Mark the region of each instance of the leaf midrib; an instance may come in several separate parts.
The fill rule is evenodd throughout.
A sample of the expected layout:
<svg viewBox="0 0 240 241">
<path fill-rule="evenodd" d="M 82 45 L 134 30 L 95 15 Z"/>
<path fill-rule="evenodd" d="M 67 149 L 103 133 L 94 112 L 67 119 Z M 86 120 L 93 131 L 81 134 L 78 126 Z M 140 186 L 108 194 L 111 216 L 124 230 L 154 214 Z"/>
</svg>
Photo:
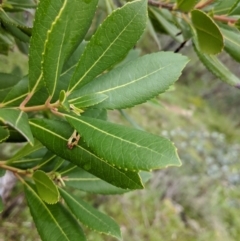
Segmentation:
<svg viewBox="0 0 240 241">
<path fill-rule="evenodd" d="M 67 241 L 72 241 L 70 240 L 69 240 L 67 236 L 61 227 L 58 223 L 57 221 L 49 210 L 45 204 L 42 200 L 31 187 L 32 186 L 29 186 L 25 181 L 25 184 L 28 188 L 39 201 L 45 208 L 48 213 L 58 228 L 62 234 L 63 234 Z"/>
<path fill-rule="evenodd" d="M 141 11 L 142 7 L 140 8 L 139 9 L 139 10 L 134 16 L 131 21 L 127 24 L 115 39 L 106 49 L 94 63 L 85 73 L 77 82 L 69 91 L 68 89 L 68 93 L 71 93 L 76 87 L 85 77 L 94 67 L 100 60 L 111 47 L 118 39 L 121 34 L 123 33 L 136 17 L 139 13 Z M 136 2 L 137 1 L 131 3 L 127 3 L 125 6 L 128 4 L 131 4 Z"/>
<path fill-rule="evenodd" d="M 66 192 L 64 191 L 66 190 L 61 189 L 61 192 L 62 190 L 65 194 L 66 195 L 78 206 L 81 208 L 87 213 L 91 216 L 95 218 L 96 219 L 106 227 L 109 229 L 111 229 L 111 228 L 107 223 L 102 221 L 98 216 L 96 216 L 85 208 L 85 207 L 78 202 L 77 203 L 76 199 L 71 196 Z M 105 233 L 107 232 L 102 232 Z M 111 234 L 113 235 L 112 232 Z M 116 237 L 115 234 L 114 236 Z"/>
<path fill-rule="evenodd" d="M 123 142 L 133 145 L 134 145 L 138 148 L 141 148 L 146 149 L 151 152 L 161 156 L 164 157 L 168 157 L 166 156 L 165 156 L 161 153 L 154 151 L 156 150 L 150 149 L 147 147 L 136 144 L 138 143 L 131 142 L 127 140 L 121 138 L 115 135 L 109 133 L 98 128 L 97 127 L 90 124 L 82 120 L 66 114 L 64 115 L 70 118 L 75 119 L 77 121 L 79 121 L 88 126 L 96 130 L 97 131 L 101 132 L 106 135 L 109 136 L 111 136 L 113 138 L 118 139 Z"/>
<path fill-rule="evenodd" d="M 94 157 L 104 163 L 110 167 L 114 169 L 122 175 L 126 176 L 128 180 L 135 184 L 137 183 L 132 180 L 133 179 L 129 179 L 129 177 L 123 172 L 122 172 L 117 168 L 109 163 L 105 161 L 103 160 L 105 159 L 101 159 L 97 156 L 82 147 L 78 145 L 74 146 L 77 147 L 83 150 L 89 154 L 90 155 Z M 29 122 L 29 123 L 37 127 L 50 133 L 55 136 L 59 137 L 61 139 L 66 141 L 67 142 L 68 140 L 61 136 L 45 128 L 44 128 L 40 125 L 38 125 L 30 121 Z M 137 185 L 139 186 L 138 182 Z"/>
</svg>

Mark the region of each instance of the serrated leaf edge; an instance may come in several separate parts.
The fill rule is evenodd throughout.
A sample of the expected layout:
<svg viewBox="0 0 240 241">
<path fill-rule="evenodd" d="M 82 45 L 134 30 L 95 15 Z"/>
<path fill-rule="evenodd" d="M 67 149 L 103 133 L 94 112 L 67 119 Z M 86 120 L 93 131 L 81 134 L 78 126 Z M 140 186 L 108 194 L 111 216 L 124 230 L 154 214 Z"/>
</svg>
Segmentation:
<svg viewBox="0 0 240 241">
<path fill-rule="evenodd" d="M 60 191 L 61 192 L 62 192 L 67 196 L 75 203 L 83 209 L 91 216 L 92 216 L 100 222 L 106 227 L 109 228 L 109 225 L 108 224 L 104 222 L 92 213 L 90 212 L 83 206 L 78 202 L 77 201 L 76 199 L 67 193 L 64 189 L 60 188 L 59 187 Z M 109 235 L 110 235 L 117 238 L 122 238 L 120 237 L 119 237 L 110 232 L 102 232 L 102 231 L 99 233 L 103 233 Z M 99 232 L 99 231 L 93 228 L 88 226 L 84 223 L 81 221 L 85 226 L 95 231 Z M 74 212 L 75 217 L 80 221 L 75 213 Z M 114 221 L 111 217 L 108 216 L 108 218 L 112 219 Z M 69 208 L 71 209 L 70 206 Z"/>
</svg>

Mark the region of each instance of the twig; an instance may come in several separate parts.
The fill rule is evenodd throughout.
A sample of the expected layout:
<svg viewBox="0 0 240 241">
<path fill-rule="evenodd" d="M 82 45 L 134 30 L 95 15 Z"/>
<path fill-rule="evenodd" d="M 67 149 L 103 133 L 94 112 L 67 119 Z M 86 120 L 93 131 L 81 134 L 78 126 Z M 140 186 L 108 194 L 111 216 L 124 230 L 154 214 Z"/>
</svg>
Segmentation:
<svg viewBox="0 0 240 241">
<path fill-rule="evenodd" d="M 202 9 L 207 6 L 214 2 L 214 0 L 209 0 L 205 2 L 201 4 L 202 3 L 197 4 L 195 8 L 200 9 Z"/>
<path fill-rule="evenodd" d="M 148 0 L 148 4 L 152 6 L 158 7 L 165 8 L 171 11 L 174 10 L 175 5 L 171 4 L 163 3 L 161 2 L 157 2 L 152 0 Z"/>
<path fill-rule="evenodd" d="M 161 8 L 163 8 L 167 9 L 171 11 L 181 11 L 177 9 L 176 9 L 175 5 L 171 4 L 164 3 L 160 2 L 157 2 L 153 0 L 148 0 L 148 3 L 149 5 Z M 239 20 L 235 18 L 231 18 L 224 15 L 214 15 L 213 18 L 218 21 L 228 23 L 234 24 L 235 23 Z M 197 9 L 201 9 L 211 4 L 215 0 L 209 0 L 204 3 L 195 7 Z"/>
<path fill-rule="evenodd" d="M 215 20 L 227 23 L 229 23 L 233 24 L 237 22 L 239 20 L 235 18 L 231 18 L 224 15 L 214 15 L 213 17 Z"/>
</svg>

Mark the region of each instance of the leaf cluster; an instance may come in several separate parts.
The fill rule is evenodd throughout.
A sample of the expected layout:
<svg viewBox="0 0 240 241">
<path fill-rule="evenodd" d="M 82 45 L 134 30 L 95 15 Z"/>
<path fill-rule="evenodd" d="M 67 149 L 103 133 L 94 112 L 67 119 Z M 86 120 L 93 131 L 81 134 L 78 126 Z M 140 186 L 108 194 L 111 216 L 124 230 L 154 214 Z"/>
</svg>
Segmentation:
<svg viewBox="0 0 240 241">
<path fill-rule="evenodd" d="M 169 52 L 159 52 L 143 56 L 132 60 L 128 60 L 128 52 L 132 50 L 146 28 L 148 10 L 147 0 L 137 0 L 129 2 L 111 12 L 87 42 L 84 39 L 92 23 L 98 4 L 98 0 L 68 0 L 58 1 L 41 0 L 37 7 L 28 0 L 19 4 L 12 1 L 5 1 L 0 8 L 1 13 L 0 18 L 4 26 L 11 25 L 16 31 L 11 31 L 11 37 L 29 44 L 29 74 L 22 78 L 3 73 L 1 74 L 0 83 L 2 93 L 0 101 L 0 142 L 27 142 L 18 152 L 9 159 L 0 161 L 0 169 L 11 170 L 23 185 L 28 205 L 41 238 L 45 241 L 58 239 L 63 240 L 87 240 L 78 222 L 96 231 L 121 239 L 120 228 L 111 218 L 101 213 L 79 198 L 71 194 L 68 187 L 73 187 L 86 192 L 105 194 L 120 194 L 131 190 L 142 189 L 152 170 L 181 164 L 175 146 L 168 139 L 138 130 L 107 122 L 107 110 L 128 108 L 145 102 L 166 91 L 177 80 L 188 61 L 187 57 Z M 33 28 L 25 27 L 12 18 L 9 12 L 19 11 L 31 7 L 36 8 Z M 16 33 L 27 35 L 31 38 L 21 38 Z"/>
<path fill-rule="evenodd" d="M 176 0 L 169 4 L 163 2 L 149 1 L 149 9 L 150 23 L 155 31 L 151 31 L 153 37 L 157 42 L 156 33 L 167 34 L 180 43 L 180 47 L 176 49 L 176 52 L 180 51 L 189 41 L 197 54 L 199 59 L 206 67 L 210 71 L 217 77 L 223 81 L 237 88 L 240 86 L 240 80 L 230 69 L 221 62 L 216 55 L 225 52 L 231 56 L 235 61 L 239 62 L 239 41 L 240 35 L 239 31 L 240 5 L 239 0 L 224 1 L 220 0 L 213 1 L 181 0 Z"/>
</svg>

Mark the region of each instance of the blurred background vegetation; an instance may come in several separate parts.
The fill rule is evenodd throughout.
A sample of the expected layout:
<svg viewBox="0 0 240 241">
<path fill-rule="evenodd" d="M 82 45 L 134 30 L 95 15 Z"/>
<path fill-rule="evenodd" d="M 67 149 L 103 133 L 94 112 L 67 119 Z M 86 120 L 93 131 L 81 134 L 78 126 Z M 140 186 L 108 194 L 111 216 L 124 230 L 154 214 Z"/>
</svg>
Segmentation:
<svg viewBox="0 0 240 241">
<path fill-rule="evenodd" d="M 239 90 L 222 83 L 206 70 L 199 61 L 192 49 L 187 45 L 179 51 L 190 57 L 191 61 L 175 86 L 157 98 L 142 105 L 119 112 L 115 111 L 109 112 L 109 121 L 134 126 L 155 134 L 165 136 L 175 143 L 183 165 L 179 168 L 170 168 L 152 173 L 152 178 L 147 184 L 145 190 L 131 192 L 123 195 L 108 196 L 87 194 L 79 191 L 74 192 L 89 201 L 100 210 L 112 216 L 121 227 L 124 240 L 138 241 L 143 240 L 159 241 L 163 240 L 190 241 L 212 240 L 221 241 L 235 241 L 240 239 L 240 193 L 239 189 L 240 181 L 240 143 L 240 122 L 239 118 L 240 94 Z M 0 218 L 0 241 L 36 241 L 40 240 L 24 201 L 21 186 L 16 185 L 6 205 L 6 209 Z M 155 40 L 148 27 L 146 32 L 129 58 L 133 58 L 140 54 L 158 51 L 161 44 L 161 49 L 173 51 L 178 45 L 168 35 L 156 34 L 159 44 Z M 12 46 L 7 56 L 0 54 L 0 72 L 11 73 L 24 76 L 28 71 L 28 60 L 27 55 L 23 54 L 17 46 Z M 93 33 L 97 26 L 105 17 L 108 10 L 100 4 L 93 26 L 90 31 L 89 36 Z M 116 239 L 95 233 L 86 229 L 88 240 L 101 241 L 112 241 Z M 228 56 L 222 54 L 221 59 L 239 75 L 239 66 Z M 9 156 L 17 149 L 16 145 L 1 146 L 1 155 Z"/>
</svg>

